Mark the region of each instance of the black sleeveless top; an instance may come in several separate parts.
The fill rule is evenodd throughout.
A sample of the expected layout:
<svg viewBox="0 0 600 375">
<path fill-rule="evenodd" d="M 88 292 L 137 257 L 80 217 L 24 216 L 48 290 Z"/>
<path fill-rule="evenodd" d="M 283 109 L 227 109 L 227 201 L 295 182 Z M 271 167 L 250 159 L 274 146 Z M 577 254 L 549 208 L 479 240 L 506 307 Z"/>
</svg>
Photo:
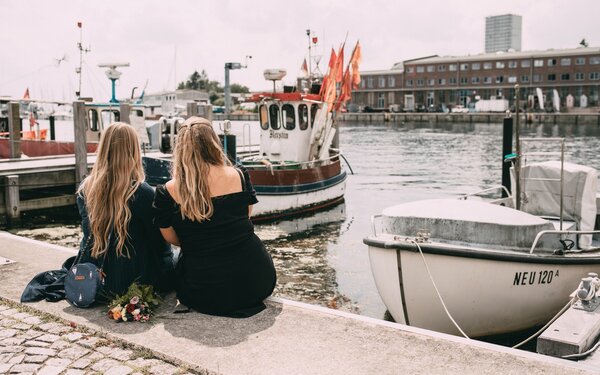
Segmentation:
<svg viewBox="0 0 600 375">
<path fill-rule="evenodd" d="M 254 227 L 248 216 L 248 206 L 258 202 L 247 171 L 241 167 L 242 191 L 212 198 L 213 214 L 211 218 L 200 222 L 181 217 L 180 207 L 171 196 L 164 185 L 157 186 L 154 202 L 155 216 L 155 224 L 162 228 L 173 227 L 180 241 L 181 255 L 176 268 L 176 289 L 178 299 L 184 304 L 200 312 L 216 315 L 240 317 L 250 316 L 264 309 L 263 300 L 272 293 L 276 280 L 276 274 L 272 260 L 261 241 L 254 233 Z"/>
</svg>

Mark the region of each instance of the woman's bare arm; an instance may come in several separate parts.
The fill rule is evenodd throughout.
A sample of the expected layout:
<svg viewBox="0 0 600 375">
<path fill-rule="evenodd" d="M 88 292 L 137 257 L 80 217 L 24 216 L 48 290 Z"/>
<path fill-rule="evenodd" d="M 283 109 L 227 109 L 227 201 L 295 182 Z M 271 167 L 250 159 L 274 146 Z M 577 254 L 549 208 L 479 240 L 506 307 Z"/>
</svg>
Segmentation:
<svg viewBox="0 0 600 375">
<path fill-rule="evenodd" d="M 165 228 L 160 228 L 160 231 L 164 239 L 169 243 L 178 246 L 180 246 L 180 242 L 178 237 L 173 227 L 169 227 Z"/>
</svg>

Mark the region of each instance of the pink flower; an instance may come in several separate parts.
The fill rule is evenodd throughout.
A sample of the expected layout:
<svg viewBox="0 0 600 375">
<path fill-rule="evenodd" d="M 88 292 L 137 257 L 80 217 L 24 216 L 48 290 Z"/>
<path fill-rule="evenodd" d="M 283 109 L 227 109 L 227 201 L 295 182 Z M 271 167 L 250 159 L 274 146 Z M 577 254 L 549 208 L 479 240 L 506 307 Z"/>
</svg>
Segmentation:
<svg viewBox="0 0 600 375">
<path fill-rule="evenodd" d="M 130 304 L 135 305 L 140 302 L 138 301 L 140 300 L 138 296 L 135 296 L 131 298 L 130 303 Z"/>
</svg>

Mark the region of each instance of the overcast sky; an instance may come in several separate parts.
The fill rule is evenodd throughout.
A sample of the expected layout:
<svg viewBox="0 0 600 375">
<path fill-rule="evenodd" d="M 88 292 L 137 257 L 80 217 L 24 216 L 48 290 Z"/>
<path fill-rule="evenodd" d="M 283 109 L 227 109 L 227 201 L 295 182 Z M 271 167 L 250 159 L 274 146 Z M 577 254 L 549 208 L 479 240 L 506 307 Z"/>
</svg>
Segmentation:
<svg viewBox="0 0 600 375">
<path fill-rule="evenodd" d="M 84 56 L 82 94 L 100 100 L 110 99 L 110 85 L 99 63 L 128 62 L 117 88 L 117 97 L 128 97 L 133 87 L 143 87 L 148 80 L 147 92 L 172 89 L 194 71 L 205 69 L 210 79 L 224 82 L 224 62 L 243 62 L 246 55 L 252 56 L 247 69 L 231 71 L 231 81 L 245 85 L 254 90 L 270 88 L 261 73 L 267 68 L 285 68 L 290 82 L 300 73 L 301 62 L 308 55 L 306 29 L 311 29 L 319 39 L 318 53 L 324 55 L 320 67 L 326 67 L 330 49 L 339 45 L 347 35 L 346 59 L 357 39 L 361 41 L 363 56 L 362 70 L 389 69 L 395 62 L 427 55 L 462 55 L 483 53 L 485 16 L 511 13 L 523 16 L 522 50 L 543 50 L 553 48 L 574 48 L 583 37 L 594 47 L 600 47 L 600 0 L 506 0 L 498 1 L 476 0 L 382 1 L 352 0 L 254 1 L 232 0 L 203 1 L 197 0 L 142 1 L 132 0 L 73 1 L 65 0 L 0 0 L 0 94 L 20 98 L 28 87 L 32 97 L 49 100 L 72 100 L 78 85 L 75 69 L 79 64 L 77 21 L 83 22 L 83 45 L 92 49 Z M 55 61 L 66 55 L 67 59 L 59 64 Z"/>
</svg>

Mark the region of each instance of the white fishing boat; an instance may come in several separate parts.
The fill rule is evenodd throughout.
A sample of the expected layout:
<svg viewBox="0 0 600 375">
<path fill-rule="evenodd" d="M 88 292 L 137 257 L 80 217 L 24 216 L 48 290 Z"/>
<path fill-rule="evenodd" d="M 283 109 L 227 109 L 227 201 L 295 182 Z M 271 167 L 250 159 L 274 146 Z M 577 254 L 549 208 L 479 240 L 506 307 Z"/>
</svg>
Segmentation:
<svg viewBox="0 0 600 375">
<path fill-rule="evenodd" d="M 435 199 L 401 204 L 386 209 L 373 220 L 373 234 L 363 240 L 368 246 L 371 266 L 376 285 L 384 303 L 396 322 L 447 333 L 476 337 L 517 331 L 545 324 L 566 304 L 573 289 L 589 272 L 600 272 L 598 201 L 597 189 L 598 173 L 593 168 L 567 163 L 556 161 L 532 163 L 519 167 L 518 177 L 513 178 L 513 190 L 519 193 L 502 199 L 484 200 L 471 196 L 460 199 Z M 515 181 L 521 182 L 518 189 Z"/>
</svg>

